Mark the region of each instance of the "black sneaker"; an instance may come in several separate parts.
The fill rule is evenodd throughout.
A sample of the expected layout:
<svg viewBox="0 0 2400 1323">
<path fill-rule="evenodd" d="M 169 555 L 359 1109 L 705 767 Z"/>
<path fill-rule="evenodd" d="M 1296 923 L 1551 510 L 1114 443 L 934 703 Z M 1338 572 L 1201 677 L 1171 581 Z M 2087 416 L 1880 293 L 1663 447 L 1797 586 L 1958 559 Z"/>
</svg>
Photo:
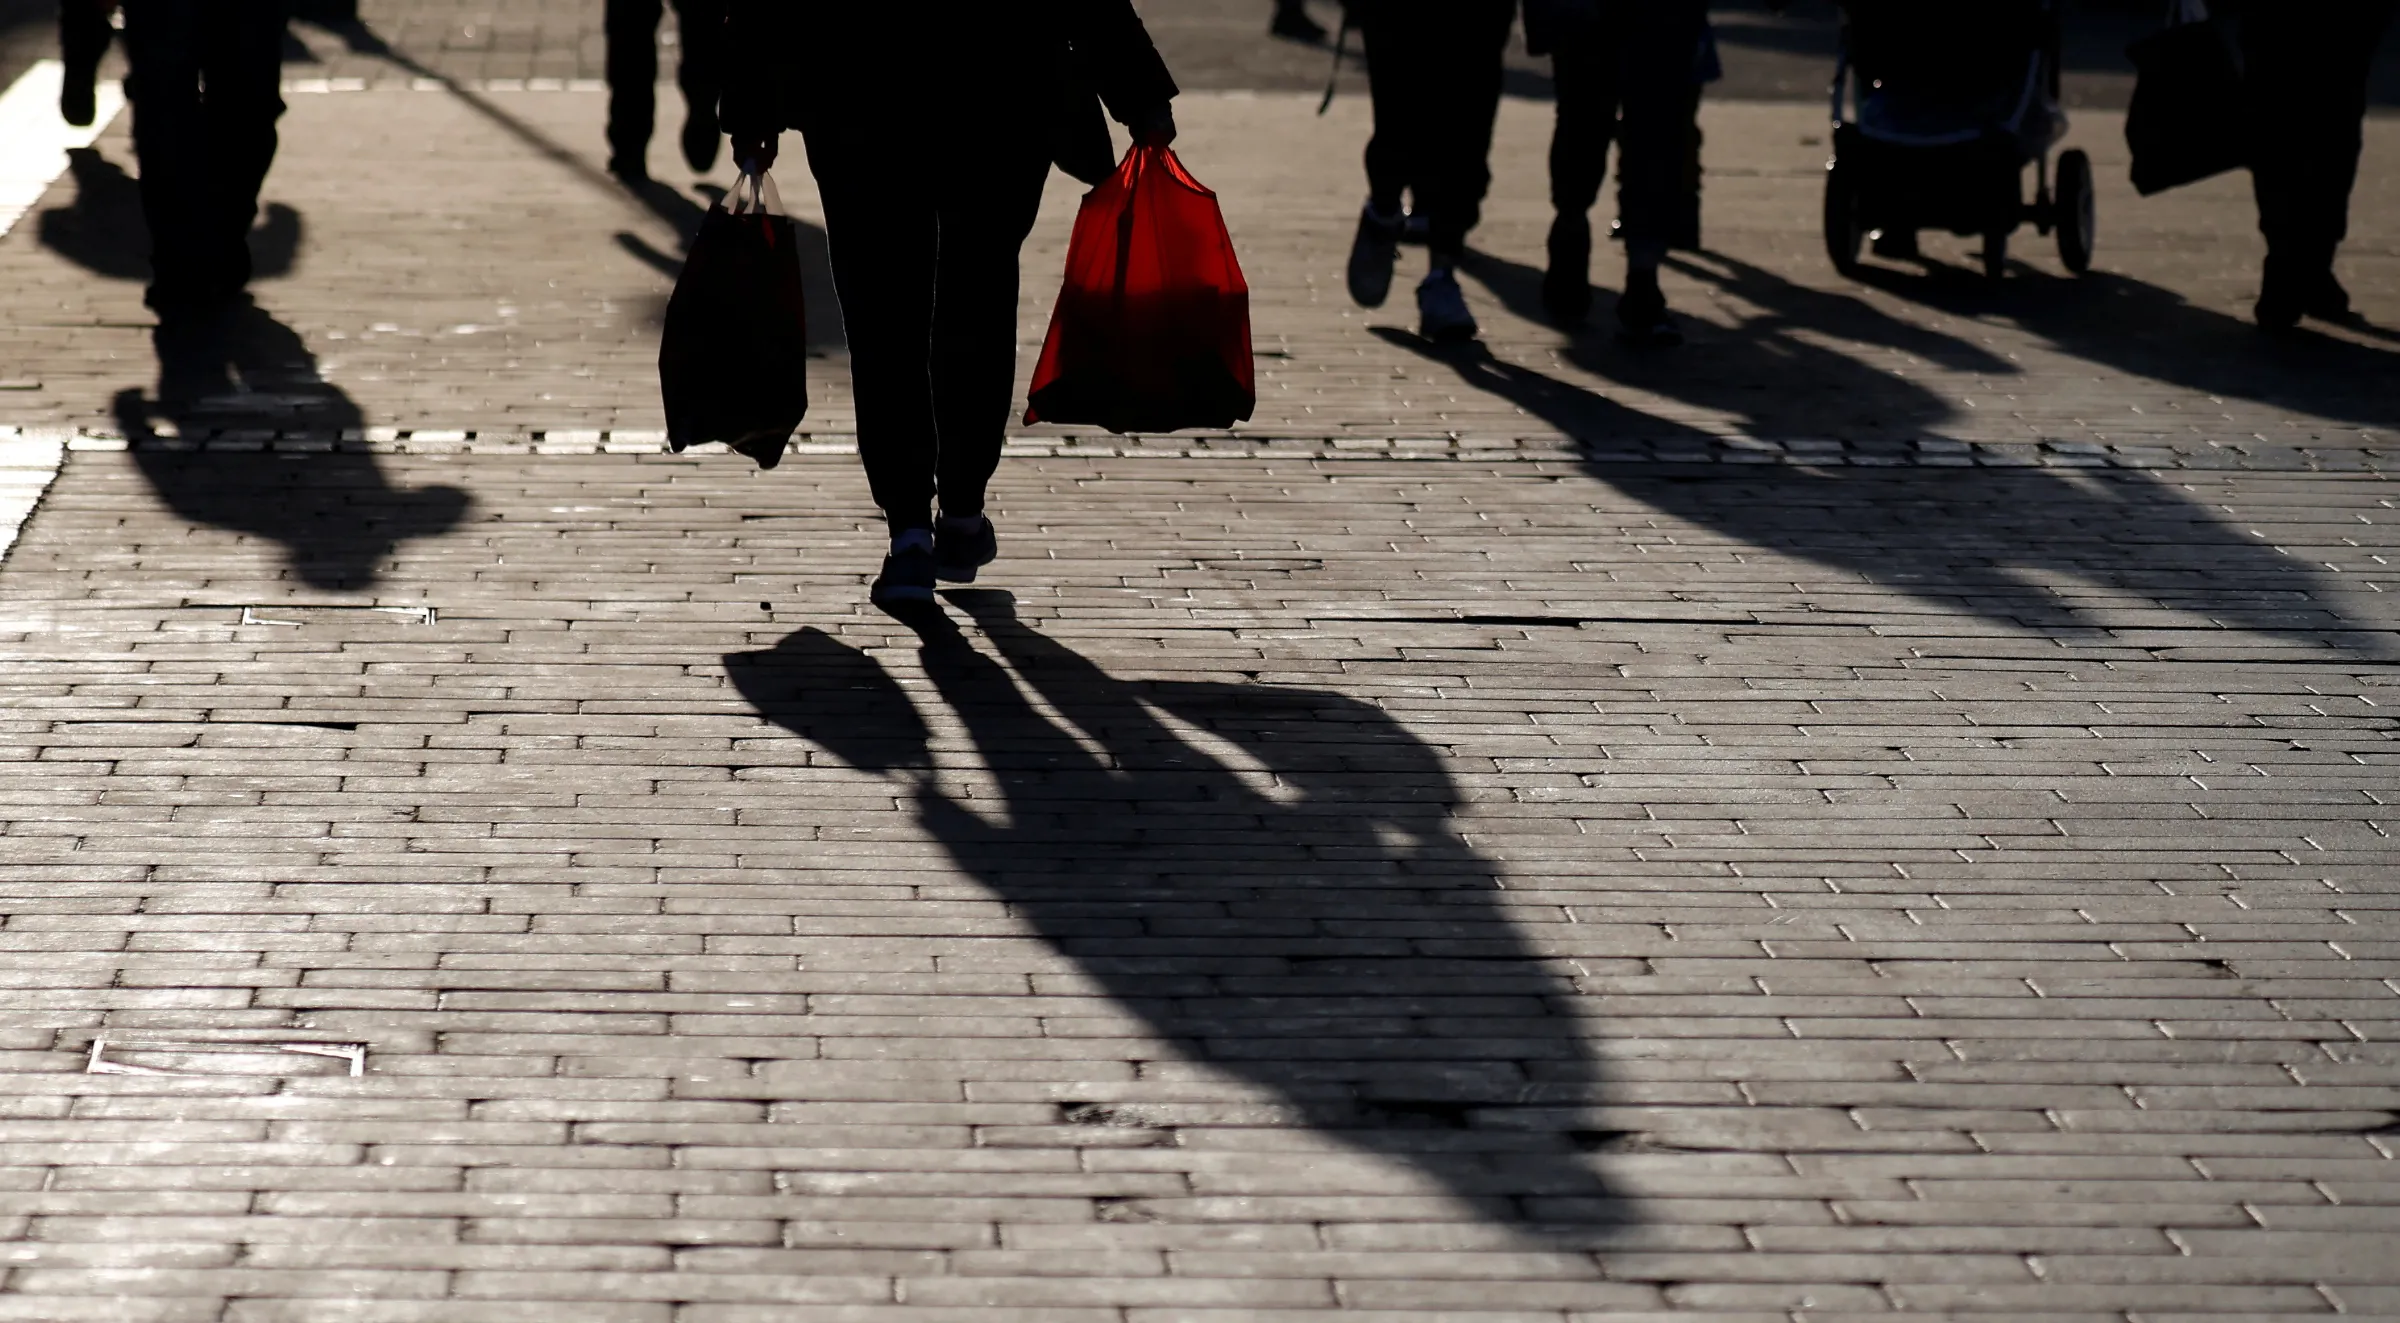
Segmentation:
<svg viewBox="0 0 2400 1323">
<path fill-rule="evenodd" d="M 1423 339 L 1437 343 L 1462 343 L 1474 340 L 1479 333 L 1479 328 L 1467 304 L 1465 296 L 1452 270 L 1446 267 L 1434 269 L 1417 287 L 1416 296 L 1420 312 L 1420 334 Z"/>
<path fill-rule="evenodd" d="M 935 574 L 942 582 L 971 583 L 975 581 L 978 569 L 997 558 L 996 531 L 988 516 L 977 515 L 957 519 L 942 517 L 936 523 L 934 547 Z"/>
<path fill-rule="evenodd" d="M 936 564 L 932 538 L 921 530 L 912 529 L 894 539 L 892 549 L 883 560 L 881 571 L 871 587 L 870 601 L 879 606 L 930 604 L 935 600 Z"/>
<path fill-rule="evenodd" d="M 1618 339 L 1628 346 L 1638 348 L 1660 348 L 1682 345 L 1684 337 L 1669 315 L 1664 297 L 1654 273 L 1644 278 L 1629 273 L 1626 288 L 1618 301 L 1616 313 L 1619 324 Z"/>
<path fill-rule="evenodd" d="M 651 182 L 644 162 L 632 156 L 620 154 L 612 156 L 607 165 L 607 172 L 619 181 L 621 185 L 636 193 L 644 192 Z"/>
<path fill-rule="evenodd" d="M 1557 216 L 1547 238 L 1548 262 L 1542 285 L 1542 304 L 1552 323 L 1565 329 L 1583 325 L 1587 318 L 1593 298 L 1588 276 L 1592 237 L 1588 220 L 1584 215 L 1563 213 Z"/>
<path fill-rule="evenodd" d="M 1388 297 L 1397 256 L 1397 249 L 1406 221 L 1399 215 L 1379 216 L 1371 204 L 1363 209 L 1348 261 L 1347 280 L 1349 293 L 1361 307 L 1379 308 Z"/>
</svg>

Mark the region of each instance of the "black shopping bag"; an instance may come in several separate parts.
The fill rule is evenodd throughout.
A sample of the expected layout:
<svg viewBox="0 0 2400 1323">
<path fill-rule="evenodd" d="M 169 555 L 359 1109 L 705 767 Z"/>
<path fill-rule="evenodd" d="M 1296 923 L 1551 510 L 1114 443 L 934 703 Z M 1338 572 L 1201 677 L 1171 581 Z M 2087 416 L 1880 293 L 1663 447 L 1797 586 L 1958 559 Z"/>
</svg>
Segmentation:
<svg viewBox="0 0 2400 1323">
<path fill-rule="evenodd" d="M 779 463 L 806 410 L 806 332 L 802 277 L 795 224 L 781 209 L 771 177 L 745 174 L 725 200 L 707 214 L 694 241 L 667 308 L 659 361 L 660 382 L 671 450 L 707 442 L 722 442 L 770 469 Z"/>
<path fill-rule="evenodd" d="M 2191 22 L 2173 25 L 2127 48 L 2139 74 L 2124 130 L 2132 153 L 2132 183 L 2146 197 L 2248 164 L 2248 127 L 2241 67 L 2224 28 L 2216 22 Z"/>
</svg>

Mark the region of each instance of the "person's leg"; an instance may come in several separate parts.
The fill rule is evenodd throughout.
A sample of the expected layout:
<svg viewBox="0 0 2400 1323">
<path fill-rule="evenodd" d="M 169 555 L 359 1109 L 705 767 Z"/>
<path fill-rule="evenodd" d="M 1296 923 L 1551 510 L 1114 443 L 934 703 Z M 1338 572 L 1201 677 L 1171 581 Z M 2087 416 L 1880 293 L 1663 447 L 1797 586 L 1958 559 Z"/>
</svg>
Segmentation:
<svg viewBox="0 0 2400 1323">
<path fill-rule="evenodd" d="M 60 104 L 62 118 L 72 126 L 89 126 L 96 115 L 95 95 L 98 67 L 114 37 L 107 10 L 98 0 L 60 0 L 58 25 L 59 45 L 64 72 Z"/>
<path fill-rule="evenodd" d="M 1326 30 L 1308 14 L 1304 0 L 1276 0 L 1270 30 L 1272 35 L 1313 43 L 1322 41 L 1326 35 Z"/>
<path fill-rule="evenodd" d="M 210 186 L 201 98 L 201 33 L 204 17 L 201 0 L 127 0 L 125 39 L 130 71 L 127 89 L 134 108 L 133 131 L 143 212 L 151 244 L 152 279 L 144 301 L 162 313 L 192 309 L 209 302 L 207 273 L 210 245 L 195 218 L 205 215 Z"/>
<path fill-rule="evenodd" d="M 1015 381 L 1021 248 L 1035 220 L 1050 164 L 1037 146 L 964 172 L 946 185 L 939 209 L 939 247 L 932 340 L 933 401 L 938 439 L 938 489 L 941 514 L 957 519 L 982 514 L 987 485 L 998 464 L 1012 402 Z M 1038 145 L 1039 134 L 1005 135 Z"/>
<path fill-rule="evenodd" d="M 646 179 L 646 149 L 654 127 L 657 68 L 656 32 L 662 15 L 662 0 L 605 0 L 604 24 L 609 101 L 607 135 L 611 151 L 609 170 L 628 180 Z"/>
<path fill-rule="evenodd" d="M 1356 231 L 1346 273 L 1349 292 L 1359 305 L 1378 308 L 1387 298 L 1406 221 L 1404 198 L 1418 188 L 1428 126 L 1429 35 L 1444 0 L 1360 0 L 1357 14 L 1368 66 L 1374 128 L 1364 154 L 1370 192 Z"/>
<path fill-rule="evenodd" d="M 686 104 L 687 117 L 681 136 L 685 158 L 697 173 L 712 168 L 720 146 L 718 103 L 723 84 L 726 0 L 675 0 L 681 46 L 677 81 Z"/>
<path fill-rule="evenodd" d="M 275 158 L 279 140 L 277 123 L 285 108 L 279 90 L 285 17 L 281 0 L 224 0 L 212 7 L 202 46 L 202 108 L 209 190 L 205 228 L 208 278 L 215 292 L 227 297 L 237 293 L 248 283 L 253 268 L 247 239 L 256 216 L 260 191 Z"/>
<path fill-rule="evenodd" d="M 1446 0 L 1428 31 L 1430 59 L 1422 90 L 1427 119 L 1416 189 L 1419 210 L 1427 216 L 1428 273 L 1416 291 L 1422 337 L 1436 341 L 1470 340 L 1480 331 L 1454 274 L 1490 183 L 1489 154 L 1503 80 L 1502 60 L 1515 12 L 1514 0 Z"/>
<path fill-rule="evenodd" d="M 2302 315 L 2347 316 L 2347 297 L 2332 274 L 2333 257 L 2347 233 L 2347 212 L 2361 148 L 2366 84 L 2373 52 L 2394 11 L 2391 0 L 2325 0 L 2315 7 L 2252 3 L 2244 12 L 2241 32 L 2256 136 L 2251 158 L 2260 229 L 2269 249 L 2256 313 L 2261 324 L 2275 330 L 2294 324 Z"/>
<path fill-rule="evenodd" d="M 1489 153 L 1504 80 L 1503 58 L 1514 19 L 1514 0 L 1445 0 L 1427 35 L 1432 57 L 1422 93 L 1427 101 L 1426 145 L 1416 184 L 1420 205 L 1429 218 L 1428 247 L 1436 266 L 1450 266 L 1463 256 L 1467 235 L 1480 220 L 1480 207 L 1490 185 Z"/>
<path fill-rule="evenodd" d="M 1542 292 L 1545 308 L 1555 321 L 1570 325 L 1582 323 L 1591 302 L 1589 263 L 1592 239 L 1589 212 L 1597 200 L 1606 172 L 1608 152 L 1616 127 L 1620 62 L 1613 43 L 1591 38 L 1560 46 L 1553 53 L 1555 121 L 1548 159 L 1551 197 L 1556 214 L 1548 238 L 1548 263 Z"/>
<path fill-rule="evenodd" d="M 1705 34 L 1705 7 L 1699 0 L 1654 0 L 1629 17 L 1624 39 L 1623 121 L 1620 135 L 1619 190 L 1628 272 L 1618 311 L 1621 328 L 1630 337 L 1664 344 L 1675 340 L 1657 273 L 1669 248 L 1696 244 L 1697 180 L 1692 169 L 1691 153 L 1700 93 L 1698 60 Z"/>
<path fill-rule="evenodd" d="M 895 537 L 908 529 L 931 529 L 938 446 L 932 391 L 931 350 L 938 234 L 934 204 L 906 143 L 879 134 L 843 135 L 829 129 L 809 134 L 807 152 L 823 198 L 831 266 L 849 345 L 860 453 L 873 495 Z"/>
</svg>

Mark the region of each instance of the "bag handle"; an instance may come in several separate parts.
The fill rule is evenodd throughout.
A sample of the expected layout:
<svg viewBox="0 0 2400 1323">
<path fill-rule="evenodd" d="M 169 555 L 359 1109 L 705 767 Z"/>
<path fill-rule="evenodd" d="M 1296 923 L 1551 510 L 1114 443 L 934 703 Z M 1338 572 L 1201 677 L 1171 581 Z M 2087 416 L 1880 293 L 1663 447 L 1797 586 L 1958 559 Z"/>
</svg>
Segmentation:
<svg viewBox="0 0 2400 1323">
<path fill-rule="evenodd" d="M 746 172 L 740 175 L 724 199 L 725 210 L 734 215 L 787 216 L 770 171 L 762 170 L 754 174 Z"/>
</svg>

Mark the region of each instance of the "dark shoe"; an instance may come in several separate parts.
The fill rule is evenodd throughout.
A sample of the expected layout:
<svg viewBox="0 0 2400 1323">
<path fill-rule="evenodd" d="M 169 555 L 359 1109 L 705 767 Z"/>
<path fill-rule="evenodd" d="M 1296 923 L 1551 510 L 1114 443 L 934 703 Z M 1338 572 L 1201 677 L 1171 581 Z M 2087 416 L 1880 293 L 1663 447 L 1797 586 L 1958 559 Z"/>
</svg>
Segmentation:
<svg viewBox="0 0 2400 1323">
<path fill-rule="evenodd" d="M 90 127 L 96 116 L 96 69 L 81 69 L 71 68 L 66 71 L 65 80 L 60 93 L 60 111 L 62 118 L 68 125 L 76 127 Z"/>
<path fill-rule="evenodd" d="M 179 301 L 172 301 L 161 313 L 151 336 L 159 365 L 158 400 L 171 411 L 179 412 L 236 395 L 239 390 L 232 373 L 234 321 L 238 308 L 234 301 Z"/>
<path fill-rule="evenodd" d="M 1328 34 L 1326 29 L 1310 17 L 1300 3 L 1278 3 L 1270 28 L 1271 35 L 1311 44 L 1321 44 Z"/>
<path fill-rule="evenodd" d="M 2262 273 L 2261 292 L 2254 306 L 2254 316 L 2259 328 L 2270 333 L 2291 332 L 2308 312 L 2317 273 L 2297 271 L 2292 264 L 2279 262 L 2270 255 Z"/>
<path fill-rule="evenodd" d="M 912 529 L 894 539 L 892 549 L 883 560 L 881 571 L 871 587 L 870 601 L 879 606 L 900 606 L 929 604 L 935 601 L 936 563 L 932 536 L 924 530 Z"/>
<path fill-rule="evenodd" d="M 1361 307 L 1379 308 L 1387 300 L 1397 257 L 1397 249 L 1404 223 L 1399 215 L 1379 215 L 1370 203 L 1362 212 L 1348 261 L 1347 282 L 1351 296 Z"/>
<path fill-rule="evenodd" d="M 644 161 L 638 157 L 618 154 L 611 157 L 607 166 L 608 173 L 629 189 L 638 192 L 645 190 L 651 182 Z"/>
<path fill-rule="evenodd" d="M 693 172 L 703 174 L 712 169 L 718 157 L 722 135 L 714 116 L 695 112 L 686 122 L 681 133 L 681 145 L 684 157 Z"/>
<path fill-rule="evenodd" d="M 787 452 L 789 436 L 781 434 L 764 434 L 751 436 L 729 443 L 729 448 L 754 460 L 761 470 L 771 470 L 779 464 Z"/>
<path fill-rule="evenodd" d="M 1589 278 L 1591 235 L 1588 219 L 1580 215 L 1559 214 L 1548 235 L 1548 265 L 1542 285 L 1542 303 L 1553 324 L 1569 328 L 1584 324 L 1593 299 Z"/>
<path fill-rule="evenodd" d="M 1662 348 L 1683 344 L 1684 338 L 1668 314 L 1665 301 L 1655 275 L 1637 276 L 1629 273 L 1626 290 L 1618 301 L 1616 313 L 1619 324 L 1618 340 L 1631 348 Z"/>
<path fill-rule="evenodd" d="M 1412 210 L 1406 216 L 1398 241 L 1404 245 L 1424 246 L 1430 241 L 1430 217 L 1420 210 Z"/>
<path fill-rule="evenodd" d="M 2325 271 L 2313 284 L 2304 307 L 2305 316 L 2319 320 L 2339 324 L 2349 324 L 2357 321 L 2347 291 L 2330 271 Z"/>
<path fill-rule="evenodd" d="M 1434 269 L 1417 287 L 1416 296 L 1420 314 L 1420 334 L 1424 339 L 1438 343 L 1462 343 L 1476 339 L 1479 329 L 1453 271 L 1447 267 Z"/>
<path fill-rule="evenodd" d="M 996 531 L 989 517 L 978 515 L 962 518 L 941 517 L 936 523 L 934 550 L 935 574 L 942 582 L 973 583 L 979 568 L 992 562 L 997 556 Z"/>
<path fill-rule="evenodd" d="M 1871 250 L 1875 256 L 1891 260 L 1914 261 L 1921 257 L 1917 231 L 1910 229 L 1885 229 L 1877 232 L 1871 244 Z"/>
</svg>

